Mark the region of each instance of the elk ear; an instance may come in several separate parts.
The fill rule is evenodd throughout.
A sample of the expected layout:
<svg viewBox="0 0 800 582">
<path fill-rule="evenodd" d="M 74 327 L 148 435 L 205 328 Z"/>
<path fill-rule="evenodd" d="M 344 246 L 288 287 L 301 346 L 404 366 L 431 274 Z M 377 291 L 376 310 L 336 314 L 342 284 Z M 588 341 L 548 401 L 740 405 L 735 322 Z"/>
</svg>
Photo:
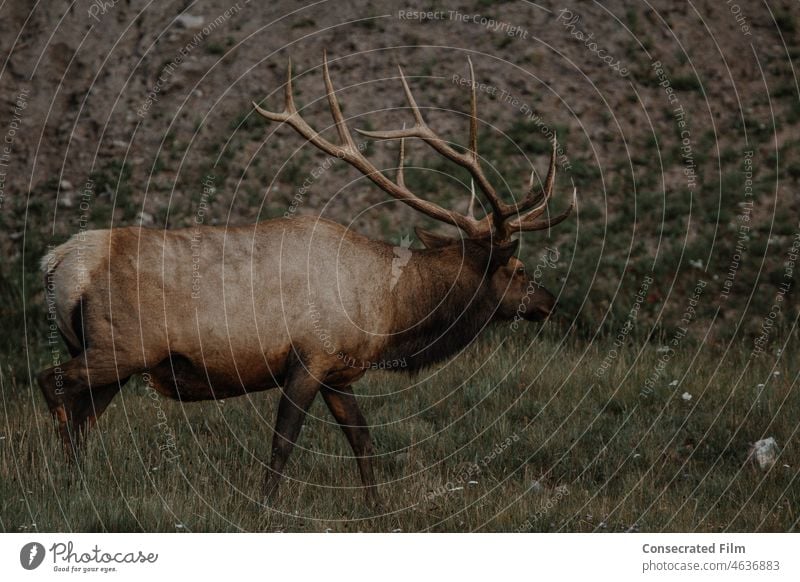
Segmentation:
<svg viewBox="0 0 800 582">
<path fill-rule="evenodd" d="M 498 245 L 492 245 L 491 250 L 491 259 L 490 263 L 492 271 L 506 265 L 509 261 L 517 252 L 519 244 L 519 239 Z"/>
<path fill-rule="evenodd" d="M 452 245 L 458 242 L 454 239 L 443 235 L 436 234 L 418 227 L 415 227 L 415 232 L 418 238 L 426 248 L 431 249 L 439 248 Z"/>
</svg>

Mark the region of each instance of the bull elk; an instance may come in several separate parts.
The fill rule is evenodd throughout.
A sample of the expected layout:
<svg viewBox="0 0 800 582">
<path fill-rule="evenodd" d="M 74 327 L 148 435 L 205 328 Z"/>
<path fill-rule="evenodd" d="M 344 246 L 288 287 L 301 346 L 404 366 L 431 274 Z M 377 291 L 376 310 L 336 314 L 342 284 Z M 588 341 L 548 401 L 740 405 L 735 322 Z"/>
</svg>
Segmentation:
<svg viewBox="0 0 800 582">
<path fill-rule="evenodd" d="M 350 164 L 395 199 L 440 222 L 460 228 L 464 235 L 454 238 L 416 229 L 424 249 L 410 249 L 401 277 L 392 278 L 393 247 L 321 218 L 288 217 L 237 227 L 206 226 L 169 230 L 129 227 L 81 232 L 49 253 L 41 262 L 57 325 L 73 359 L 44 371 L 37 377 L 68 454 L 75 456 L 88 430 L 131 376 L 145 373 L 153 389 L 170 398 L 191 401 L 227 398 L 280 387 L 281 391 L 264 491 L 267 503 L 275 492 L 310 405 L 319 392 L 352 447 L 369 504 L 379 501 L 371 462 L 374 451 L 367 425 L 351 387 L 375 363 L 401 361 L 406 364 L 393 370 L 413 371 L 446 358 L 468 345 L 488 323 L 518 317 L 534 321 L 545 319 L 555 307 L 555 298 L 525 273 L 524 264 L 514 257 L 520 232 L 547 229 L 568 217 L 576 201 L 558 216 L 546 216 L 556 176 L 556 140 L 543 188 L 535 188 L 533 174 L 525 196 L 512 205 L 503 201 L 486 177 L 478 155 L 476 91 L 472 82 L 469 147 L 461 152 L 440 138 L 427 125 L 400 67 L 400 80 L 415 121 L 412 127 L 389 131 L 358 131 L 369 138 L 399 141 L 400 158 L 394 182 L 372 164 L 354 142 L 339 105 L 324 56 L 323 77 L 339 143 L 322 138 L 300 115 L 293 100 L 291 62 L 288 69 L 283 112 L 270 112 L 253 103 L 256 111 L 267 120 L 289 125 L 317 148 Z M 446 158 L 468 170 L 489 206 L 483 218 L 475 218 L 475 186 L 468 213 L 462 214 L 416 196 L 404 183 L 404 140 L 417 137 Z"/>
</svg>

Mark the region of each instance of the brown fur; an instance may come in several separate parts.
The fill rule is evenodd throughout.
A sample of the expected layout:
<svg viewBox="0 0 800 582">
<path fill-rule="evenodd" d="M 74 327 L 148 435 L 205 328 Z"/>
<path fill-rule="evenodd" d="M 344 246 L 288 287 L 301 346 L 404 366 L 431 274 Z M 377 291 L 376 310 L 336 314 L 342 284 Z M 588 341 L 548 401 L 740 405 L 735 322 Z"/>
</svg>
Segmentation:
<svg viewBox="0 0 800 582">
<path fill-rule="evenodd" d="M 42 262 L 54 294 L 58 325 L 72 349 L 81 350 L 62 368 L 63 392 L 56 391 L 57 369 L 51 368 L 40 374 L 40 383 L 68 450 L 75 451 L 88 426 L 105 408 L 128 377 L 147 372 L 155 388 L 166 396 L 186 401 L 225 398 L 282 386 L 267 493 L 273 493 L 308 406 L 319 390 L 352 445 L 369 495 L 375 499 L 369 434 L 350 387 L 375 363 L 403 361 L 395 370 L 414 370 L 445 358 L 464 347 L 491 321 L 511 318 L 521 303 L 529 279 L 518 271 L 522 264 L 512 257 L 515 244 L 496 247 L 481 239 L 451 240 L 420 232 L 429 249 L 413 250 L 395 285 L 391 286 L 393 246 L 371 240 L 329 221 L 307 218 L 272 220 L 241 227 L 204 227 L 165 231 L 132 227 L 85 233 L 57 248 Z M 545 317 L 554 307 L 553 297 L 542 289 L 522 314 L 529 319 Z"/>
</svg>

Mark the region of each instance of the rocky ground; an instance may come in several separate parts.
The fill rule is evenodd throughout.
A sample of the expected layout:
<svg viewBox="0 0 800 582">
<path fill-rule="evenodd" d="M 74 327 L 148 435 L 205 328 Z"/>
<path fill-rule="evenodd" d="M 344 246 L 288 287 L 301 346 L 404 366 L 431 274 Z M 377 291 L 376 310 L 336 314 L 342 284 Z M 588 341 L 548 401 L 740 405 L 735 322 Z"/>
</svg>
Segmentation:
<svg viewBox="0 0 800 582">
<path fill-rule="evenodd" d="M 13 1 L 0 8 L 0 48 L 5 56 L 0 74 L 3 102 L 0 130 L 8 143 L 2 186 L 0 255 L 4 257 L 4 282 L 28 275 L 47 243 L 58 242 L 80 228 L 143 224 L 158 227 L 187 225 L 202 211 L 203 221 L 242 223 L 293 211 L 330 216 L 372 236 L 395 240 L 427 221 L 398 203 L 377 205 L 388 198 L 350 167 L 330 163 L 289 129 L 272 126 L 252 113 L 252 100 L 280 109 L 286 61 L 292 57 L 297 97 L 311 125 L 332 134 L 320 69 L 323 48 L 329 51 L 334 82 L 353 127 L 397 127 L 409 118 L 395 68 L 402 63 L 431 124 L 446 138 L 465 144 L 468 93 L 458 79 L 467 76 L 466 57 L 471 56 L 480 90 L 481 149 L 507 196 L 520 194 L 530 166 L 543 173 L 547 160 L 546 134 L 555 129 L 564 148 L 554 211 L 564 206 L 573 181 L 580 193 L 579 216 L 549 233 L 525 236 L 524 257 L 535 258 L 546 244 L 557 245 L 563 260 L 547 277 L 570 316 L 580 313 L 588 328 L 612 331 L 628 314 L 645 277 L 653 275 L 641 313 L 650 334 L 675 327 L 698 280 L 710 281 L 698 310 L 700 318 L 721 321 L 714 333 L 723 335 L 738 329 L 757 334 L 783 279 L 784 265 L 797 230 L 800 102 L 794 63 L 800 53 L 797 4 L 788 0 L 750 7 L 726 1 L 580 4 L 481 1 L 410 5 L 381 1 L 302 4 L 213 1 L 152 3 L 100 1 L 50 4 L 47 9 Z M 463 210 L 467 204 L 464 174 L 420 144 L 411 144 L 409 182 L 419 194 Z M 367 152 L 382 167 L 395 165 L 396 144 L 373 144 Z M 748 159 L 752 162 L 752 196 L 745 190 Z M 211 178 L 214 196 L 204 196 L 202 183 Z"/>
</svg>

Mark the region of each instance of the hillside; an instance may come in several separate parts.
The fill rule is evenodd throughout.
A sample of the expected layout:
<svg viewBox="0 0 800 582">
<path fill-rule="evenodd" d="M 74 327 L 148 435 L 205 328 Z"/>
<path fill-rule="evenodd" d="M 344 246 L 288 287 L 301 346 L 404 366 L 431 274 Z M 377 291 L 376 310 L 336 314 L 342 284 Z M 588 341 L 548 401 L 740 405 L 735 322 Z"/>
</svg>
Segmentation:
<svg viewBox="0 0 800 582">
<path fill-rule="evenodd" d="M 395 68 L 401 62 L 430 124 L 451 141 L 466 144 L 468 92 L 458 79 L 467 77 L 466 56 L 473 60 L 479 91 L 481 150 L 505 196 L 520 195 L 530 167 L 543 175 L 547 161 L 547 134 L 556 130 L 563 152 L 554 211 L 564 207 L 574 181 L 579 193 L 578 215 L 551 232 L 524 236 L 523 255 L 534 262 L 547 244 L 557 246 L 561 260 L 544 278 L 559 294 L 564 314 L 587 334 L 618 331 L 637 304 L 636 334 L 666 336 L 678 326 L 698 281 L 706 281 L 691 326 L 691 336 L 724 338 L 740 332 L 757 338 L 777 296 L 793 299 L 793 273 L 783 276 L 798 232 L 798 206 L 800 97 L 793 63 L 800 53 L 797 3 L 786 1 L 745 7 L 723 2 L 634 4 L 615 1 L 566 9 L 552 2 L 460 2 L 399 8 L 392 2 L 249 3 L 163 2 L 57 3 L 47 10 L 16 2 L 0 8 L 0 42 L 6 58 L 0 76 L 4 102 L 0 131 L 10 138 L 0 204 L 2 286 L 39 304 L 34 264 L 47 246 L 83 228 L 143 224 L 159 227 L 191 224 L 199 214 L 208 223 L 243 223 L 291 212 L 326 215 L 374 237 L 397 241 L 428 220 L 388 198 L 360 174 L 309 146 L 289 128 L 272 126 L 252 112 L 251 100 L 280 109 L 287 59 L 293 59 L 297 97 L 311 126 L 331 132 L 320 69 L 323 48 L 329 51 L 333 80 L 353 128 L 396 128 L 410 119 Z M 410 144 L 409 183 L 418 194 L 465 211 L 468 199 L 465 174 L 421 144 Z M 367 154 L 385 169 L 395 165 L 396 144 L 369 144 Z M 796 314 L 795 301 L 786 300 L 773 322 L 788 327 Z M 3 313 L 19 319 L 19 303 Z M 24 277 L 31 291 L 18 289 Z"/>
</svg>

